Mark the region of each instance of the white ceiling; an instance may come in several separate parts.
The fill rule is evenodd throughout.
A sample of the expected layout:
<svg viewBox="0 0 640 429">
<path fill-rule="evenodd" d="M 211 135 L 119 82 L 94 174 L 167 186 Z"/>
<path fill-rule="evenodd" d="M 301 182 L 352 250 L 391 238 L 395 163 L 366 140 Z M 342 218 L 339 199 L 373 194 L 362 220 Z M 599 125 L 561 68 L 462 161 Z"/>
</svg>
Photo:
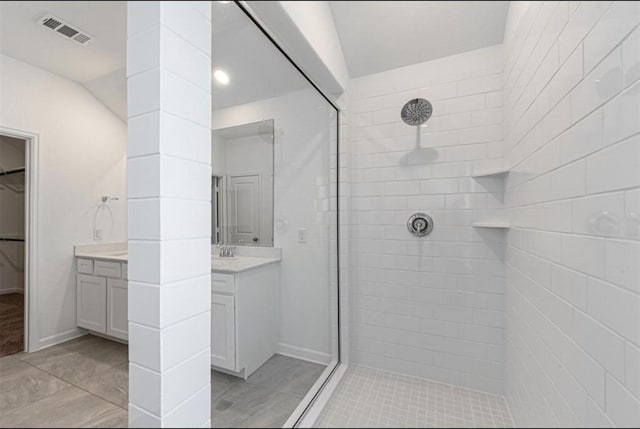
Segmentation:
<svg viewBox="0 0 640 429">
<path fill-rule="evenodd" d="M 502 43 L 508 5 L 507 1 L 331 1 L 330 5 L 351 78 L 379 72 Z"/>
<path fill-rule="evenodd" d="M 126 121 L 126 1 L 13 1 L 0 3 L 0 52 L 71 79 L 83 85 L 122 119 Z M 507 2 L 416 2 L 392 1 L 372 2 L 341 1 L 330 3 L 345 55 L 352 77 L 360 76 L 494 44 L 501 43 L 507 8 Z M 237 6 L 213 1 L 213 68 L 220 67 L 228 72 L 232 81 L 226 87 L 213 82 L 213 109 L 269 98 L 306 87 L 306 82 L 252 23 Z M 35 22 L 46 13 L 51 13 L 93 35 L 95 39 L 86 47 L 61 37 Z"/>
<path fill-rule="evenodd" d="M 247 103 L 270 98 L 307 87 L 308 83 L 299 74 L 295 69 L 239 8 L 233 4 L 222 4 L 213 1 L 212 68 L 220 67 L 228 73 L 231 79 L 229 85 L 221 86 L 214 79 L 212 94 L 214 109 Z"/>
<path fill-rule="evenodd" d="M 116 2 L 100 1 L 62 1 L 48 2 L 26 1 L 13 1 L 0 3 L 0 52 L 82 83 L 96 79 L 120 69 L 124 69 L 126 64 L 126 3 L 121 1 Z M 37 24 L 37 22 L 47 11 L 92 34 L 95 38 L 89 45 L 83 46 L 59 36 L 49 29 Z"/>
<path fill-rule="evenodd" d="M 29 1 L 0 2 L 0 52 L 68 78 L 83 85 L 122 119 L 126 121 L 126 1 L 59 1 L 51 2 Z M 212 68 L 221 67 L 230 75 L 231 83 L 224 87 L 213 81 L 213 109 L 236 105 L 273 97 L 286 92 L 304 88 L 307 84 L 277 50 L 235 5 L 212 2 L 214 19 L 212 48 L 213 54 Z M 59 36 L 52 31 L 36 23 L 46 13 L 50 13 L 93 35 L 95 39 L 89 45 L 83 46 Z"/>
</svg>

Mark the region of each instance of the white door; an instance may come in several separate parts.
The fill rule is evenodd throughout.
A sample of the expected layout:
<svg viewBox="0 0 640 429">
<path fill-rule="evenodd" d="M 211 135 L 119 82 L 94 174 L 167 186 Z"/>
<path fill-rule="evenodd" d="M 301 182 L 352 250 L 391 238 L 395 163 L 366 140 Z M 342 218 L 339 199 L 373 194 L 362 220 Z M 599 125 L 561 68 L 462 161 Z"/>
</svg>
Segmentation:
<svg viewBox="0 0 640 429">
<path fill-rule="evenodd" d="M 126 340 L 128 339 L 128 282 L 123 280 L 107 279 L 107 335 Z"/>
<path fill-rule="evenodd" d="M 244 176 L 230 176 L 229 185 L 229 239 L 230 243 L 242 245 L 255 245 L 260 243 L 260 175 L 246 175 Z"/>
<path fill-rule="evenodd" d="M 212 296 L 211 321 L 211 364 L 223 368 L 235 371 L 235 359 L 236 355 L 235 350 L 235 320 L 234 297 L 229 295 L 225 295 L 213 293 Z"/>
<path fill-rule="evenodd" d="M 87 275 L 77 274 L 77 326 L 102 333 L 106 333 L 107 286 L 105 278 L 98 277 Z"/>
</svg>

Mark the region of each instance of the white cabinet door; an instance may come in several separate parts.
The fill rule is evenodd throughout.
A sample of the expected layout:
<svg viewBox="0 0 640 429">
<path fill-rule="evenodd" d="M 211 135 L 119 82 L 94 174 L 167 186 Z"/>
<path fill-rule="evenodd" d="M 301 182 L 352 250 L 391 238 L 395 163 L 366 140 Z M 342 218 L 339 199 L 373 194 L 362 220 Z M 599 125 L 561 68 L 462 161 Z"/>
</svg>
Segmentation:
<svg viewBox="0 0 640 429">
<path fill-rule="evenodd" d="M 128 340 L 128 294 L 127 281 L 112 279 L 107 279 L 107 334 L 111 336 L 125 340 Z"/>
<path fill-rule="evenodd" d="M 235 371 L 235 360 L 236 356 L 235 345 L 235 316 L 234 297 L 232 296 L 213 293 L 212 298 L 211 321 L 211 364 L 223 368 Z"/>
<path fill-rule="evenodd" d="M 102 333 L 106 333 L 107 286 L 106 279 L 94 276 L 78 274 L 77 277 L 77 326 Z"/>
</svg>

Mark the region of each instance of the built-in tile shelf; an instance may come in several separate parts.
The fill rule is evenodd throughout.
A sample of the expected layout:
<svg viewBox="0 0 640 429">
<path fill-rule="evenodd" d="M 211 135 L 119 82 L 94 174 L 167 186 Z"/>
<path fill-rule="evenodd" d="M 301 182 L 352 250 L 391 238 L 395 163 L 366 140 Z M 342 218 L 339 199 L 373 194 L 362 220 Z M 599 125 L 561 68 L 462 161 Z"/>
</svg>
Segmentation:
<svg viewBox="0 0 640 429">
<path fill-rule="evenodd" d="M 479 178 L 498 177 L 502 177 L 506 176 L 509 172 L 509 169 L 503 168 L 499 168 L 501 169 L 494 169 L 482 171 L 475 172 L 472 174 L 472 178 Z"/>
<path fill-rule="evenodd" d="M 509 229 L 510 225 L 506 222 L 475 222 L 472 224 L 474 227 L 481 228 L 486 228 L 505 229 Z"/>
</svg>

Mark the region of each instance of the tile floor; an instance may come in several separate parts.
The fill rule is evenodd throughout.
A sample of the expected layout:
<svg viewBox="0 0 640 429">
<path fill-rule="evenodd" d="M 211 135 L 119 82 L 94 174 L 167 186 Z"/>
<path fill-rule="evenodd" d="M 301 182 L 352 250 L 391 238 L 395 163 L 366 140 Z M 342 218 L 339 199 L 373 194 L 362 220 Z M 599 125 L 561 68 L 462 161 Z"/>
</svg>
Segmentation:
<svg viewBox="0 0 640 429">
<path fill-rule="evenodd" d="M 335 393 L 317 423 L 317 427 L 503 427 L 514 427 L 513 421 L 505 399 L 499 396 L 454 386 L 368 368 L 355 366 L 349 369 L 341 381 Z"/>
<path fill-rule="evenodd" d="M 88 335 L 32 354 L 20 353 L 0 359 L 0 427 L 127 427 L 128 363 L 127 346 L 94 336 Z M 212 370 L 212 407 L 214 427 L 281 427 L 311 386 L 324 370 L 323 366 L 279 355 L 275 355 L 246 381 Z"/>
</svg>

